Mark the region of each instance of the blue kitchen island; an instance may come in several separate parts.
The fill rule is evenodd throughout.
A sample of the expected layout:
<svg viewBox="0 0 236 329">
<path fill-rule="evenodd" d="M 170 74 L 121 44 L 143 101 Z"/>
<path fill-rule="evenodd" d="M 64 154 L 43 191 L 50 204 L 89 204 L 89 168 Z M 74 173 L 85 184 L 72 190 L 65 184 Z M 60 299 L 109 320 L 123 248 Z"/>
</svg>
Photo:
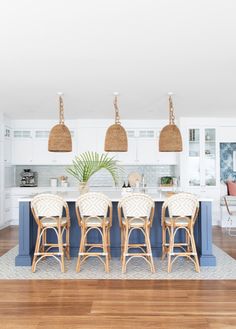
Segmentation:
<svg viewBox="0 0 236 329">
<path fill-rule="evenodd" d="M 31 201 L 33 196 L 19 199 L 19 251 L 15 261 L 16 266 L 31 266 L 35 246 L 37 230 L 37 225 L 31 212 Z M 200 208 L 198 218 L 195 225 L 194 234 L 199 258 L 200 266 L 216 266 L 216 259 L 212 252 L 212 200 L 205 198 L 199 198 Z M 162 195 L 149 193 L 155 202 L 155 211 L 153 223 L 151 230 L 151 242 L 153 255 L 161 257 L 162 243 L 161 214 L 162 205 L 166 197 L 164 193 Z M 75 209 L 75 202 L 79 196 L 79 192 L 67 192 L 63 193 L 57 193 L 61 196 L 68 202 L 71 220 L 70 237 L 70 252 L 72 257 L 77 257 L 80 240 L 80 230 L 76 216 Z M 117 212 L 117 205 L 122 196 L 119 192 L 109 191 L 104 191 L 112 201 L 113 207 L 113 218 L 111 230 L 111 254 L 115 257 L 120 257 L 120 230 Z M 132 232 L 131 240 L 143 239 L 139 232 Z M 90 238 L 95 242 L 97 242 L 99 238 L 98 232 L 91 232 Z M 55 234 L 52 230 L 47 236 L 48 241 L 55 241 Z"/>
</svg>

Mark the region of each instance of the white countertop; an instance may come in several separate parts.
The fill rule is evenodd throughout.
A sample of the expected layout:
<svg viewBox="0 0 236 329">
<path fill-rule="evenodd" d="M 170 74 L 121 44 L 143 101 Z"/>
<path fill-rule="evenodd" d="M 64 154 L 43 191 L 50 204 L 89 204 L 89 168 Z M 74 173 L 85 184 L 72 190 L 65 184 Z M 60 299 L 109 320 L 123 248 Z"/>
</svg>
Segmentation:
<svg viewBox="0 0 236 329">
<path fill-rule="evenodd" d="M 63 192 L 48 190 L 49 191 L 44 191 L 44 193 L 51 193 L 56 194 L 64 198 L 66 201 L 71 202 L 75 202 L 79 196 L 79 192 L 77 191 L 71 191 Z M 111 201 L 119 201 L 122 197 L 121 193 L 120 191 L 102 190 L 103 193 L 109 197 Z M 167 197 L 167 193 L 163 192 L 159 192 L 153 193 L 149 192 L 148 195 L 152 197 L 154 201 L 156 201 L 163 202 Z M 30 202 L 37 193 L 35 194 L 31 194 L 27 196 L 21 197 L 19 197 L 18 201 L 21 202 Z M 198 199 L 201 203 L 201 201 L 205 201 L 212 202 L 213 200 L 214 199 L 199 196 Z"/>
</svg>

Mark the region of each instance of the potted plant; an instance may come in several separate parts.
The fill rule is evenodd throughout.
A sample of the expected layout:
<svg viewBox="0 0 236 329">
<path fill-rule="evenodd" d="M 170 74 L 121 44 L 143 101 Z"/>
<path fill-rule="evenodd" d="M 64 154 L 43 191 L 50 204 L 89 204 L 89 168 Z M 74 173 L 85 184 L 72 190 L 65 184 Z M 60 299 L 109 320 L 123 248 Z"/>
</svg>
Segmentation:
<svg viewBox="0 0 236 329">
<path fill-rule="evenodd" d="M 118 182 L 119 172 L 121 168 L 119 167 L 113 157 L 109 158 L 108 154 L 101 154 L 101 155 L 96 152 L 91 152 L 87 151 L 89 152 L 82 153 L 73 160 L 73 165 L 67 168 L 67 172 L 76 178 L 79 182 L 79 187 L 80 193 L 84 193 L 88 192 L 89 188 L 88 186 L 88 182 L 91 176 L 92 176 L 100 170 L 103 169 L 107 170 L 111 175 L 115 184 L 119 183 Z"/>
</svg>

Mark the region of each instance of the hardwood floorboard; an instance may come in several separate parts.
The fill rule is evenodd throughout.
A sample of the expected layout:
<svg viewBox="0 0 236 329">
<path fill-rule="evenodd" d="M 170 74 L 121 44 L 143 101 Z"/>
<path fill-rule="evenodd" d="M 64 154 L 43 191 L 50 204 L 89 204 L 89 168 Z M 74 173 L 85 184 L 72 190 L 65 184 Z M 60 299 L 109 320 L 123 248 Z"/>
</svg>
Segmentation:
<svg viewBox="0 0 236 329">
<path fill-rule="evenodd" d="M 140 280 L 15 280 L 0 280 L 0 318 L 0 329 L 93 329 L 139 329 L 143 328 L 160 329 L 236 329 L 236 280 L 209 281 L 181 280 L 144 281 Z M 236 238 L 229 237 L 219 228 L 213 228 L 214 243 L 236 258 L 235 246 Z M 17 244 L 17 227 L 11 227 L 0 231 L 0 256 Z"/>
</svg>

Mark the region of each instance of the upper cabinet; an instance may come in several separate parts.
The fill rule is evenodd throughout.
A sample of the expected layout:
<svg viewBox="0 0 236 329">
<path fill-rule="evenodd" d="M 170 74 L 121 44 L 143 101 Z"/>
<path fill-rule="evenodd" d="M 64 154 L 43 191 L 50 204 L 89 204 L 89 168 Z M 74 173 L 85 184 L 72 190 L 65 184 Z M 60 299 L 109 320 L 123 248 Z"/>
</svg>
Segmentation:
<svg viewBox="0 0 236 329">
<path fill-rule="evenodd" d="M 74 130 L 71 131 L 72 139 L 72 152 L 61 153 L 51 152 L 48 151 L 48 139 L 50 130 L 40 129 L 13 129 L 12 148 L 12 163 L 18 165 L 27 165 L 25 164 L 34 165 L 48 165 L 46 164 L 64 165 L 71 164 L 73 159 L 77 152 L 77 143 L 76 134 Z"/>
<path fill-rule="evenodd" d="M 184 173 L 187 174 L 187 179 L 186 184 L 190 187 L 215 187 L 217 184 L 217 167 L 218 149 L 216 129 L 214 128 L 203 127 L 199 128 L 187 128 L 187 142 L 185 155 L 186 157 L 186 170 L 183 169 Z"/>
<path fill-rule="evenodd" d="M 12 153 L 11 155 L 12 149 L 12 135 L 11 137 L 12 132 L 10 127 L 6 126 L 4 128 L 4 161 L 5 166 L 6 165 L 10 165 L 12 161 Z"/>
<path fill-rule="evenodd" d="M 128 152 L 119 153 L 117 157 L 121 164 L 142 165 L 176 165 L 178 160 L 176 153 L 171 152 L 159 152 L 159 135 L 160 129 L 127 129 L 128 141 Z"/>
</svg>

